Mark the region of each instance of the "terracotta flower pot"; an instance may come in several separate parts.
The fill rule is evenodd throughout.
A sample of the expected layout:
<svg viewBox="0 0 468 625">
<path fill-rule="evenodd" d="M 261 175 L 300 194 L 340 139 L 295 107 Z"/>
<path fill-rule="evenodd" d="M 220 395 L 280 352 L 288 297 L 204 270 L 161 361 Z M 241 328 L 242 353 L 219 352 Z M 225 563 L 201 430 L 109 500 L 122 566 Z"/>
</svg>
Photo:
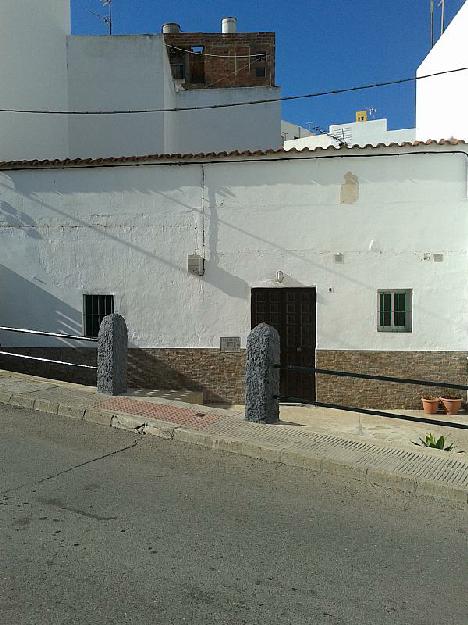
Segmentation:
<svg viewBox="0 0 468 625">
<path fill-rule="evenodd" d="M 456 415 L 459 411 L 461 407 L 462 400 L 459 398 L 445 398 L 441 397 L 442 402 L 448 415 Z"/>
<path fill-rule="evenodd" d="M 438 410 L 440 401 L 439 398 L 422 398 L 423 409 L 425 414 L 436 414 Z"/>
</svg>

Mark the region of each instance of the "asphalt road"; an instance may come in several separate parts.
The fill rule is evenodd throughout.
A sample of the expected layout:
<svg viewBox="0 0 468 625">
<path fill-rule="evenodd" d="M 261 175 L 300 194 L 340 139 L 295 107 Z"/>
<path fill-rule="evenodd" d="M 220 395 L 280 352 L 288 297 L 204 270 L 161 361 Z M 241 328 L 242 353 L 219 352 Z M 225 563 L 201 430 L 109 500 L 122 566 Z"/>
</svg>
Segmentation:
<svg viewBox="0 0 468 625">
<path fill-rule="evenodd" d="M 0 407 L 0 623 L 6 625 L 237 624 L 404 625 L 466 625 L 468 621 L 466 513 L 461 506 L 429 499 L 419 499 L 341 479 L 318 477 L 307 471 L 258 461 L 23 410 Z"/>
</svg>

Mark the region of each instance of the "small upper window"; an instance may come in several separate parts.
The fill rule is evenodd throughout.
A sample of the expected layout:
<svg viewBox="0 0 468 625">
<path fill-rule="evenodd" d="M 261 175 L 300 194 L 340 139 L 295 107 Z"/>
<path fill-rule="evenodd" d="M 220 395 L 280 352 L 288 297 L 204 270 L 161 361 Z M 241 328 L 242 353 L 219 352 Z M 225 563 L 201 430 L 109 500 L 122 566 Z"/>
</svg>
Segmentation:
<svg viewBox="0 0 468 625">
<path fill-rule="evenodd" d="M 189 54 L 189 72 L 188 81 L 193 84 L 205 84 L 205 67 L 204 46 L 192 46 L 191 49 L 192 54 Z"/>
<path fill-rule="evenodd" d="M 258 51 L 260 52 L 256 52 L 252 58 L 252 62 L 256 78 L 262 78 L 266 77 L 266 53 L 262 51 Z"/>
<path fill-rule="evenodd" d="M 96 338 L 98 335 L 101 322 L 104 317 L 114 312 L 114 295 L 106 295 L 84 294 L 83 297 L 83 324 L 84 336 Z"/>
<path fill-rule="evenodd" d="M 185 64 L 183 63 L 175 63 L 171 66 L 172 68 L 172 74 L 174 79 L 177 80 L 184 80 L 186 76 L 185 68 Z"/>
<path fill-rule="evenodd" d="M 378 290 L 378 331 L 385 332 L 412 332 L 412 290 Z"/>
</svg>

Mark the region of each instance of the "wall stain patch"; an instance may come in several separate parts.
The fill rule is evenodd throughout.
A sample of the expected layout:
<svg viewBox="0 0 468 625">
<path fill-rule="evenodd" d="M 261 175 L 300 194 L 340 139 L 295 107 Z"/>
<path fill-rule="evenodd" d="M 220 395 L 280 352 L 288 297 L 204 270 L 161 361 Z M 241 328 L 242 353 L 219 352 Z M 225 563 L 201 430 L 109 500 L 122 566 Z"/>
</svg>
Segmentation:
<svg viewBox="0 0 468 625">
<path fill-rule="evenodd" d="M 359 198 L 359 182 L 358 177 L 351 172 L 347 172 L 344 176 L 344 181 L 341 186 L 340 202 L 343 204 L 351 204 L 356 202 Z"/>
</svg>

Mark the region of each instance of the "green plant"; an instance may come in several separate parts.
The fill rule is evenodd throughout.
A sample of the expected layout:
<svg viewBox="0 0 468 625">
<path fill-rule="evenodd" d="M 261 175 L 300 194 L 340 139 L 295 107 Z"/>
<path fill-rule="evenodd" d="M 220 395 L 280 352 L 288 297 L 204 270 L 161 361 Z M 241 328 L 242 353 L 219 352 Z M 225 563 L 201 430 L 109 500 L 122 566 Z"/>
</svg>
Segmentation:
<svg viewBox="0 0 468 625">
<path fill-rule="evenodd" d="M 446 451 L 451 451 L 454 447 L 453 443 L 445 447 L 445 438 L 442 434 L 437 440 L 432 433 L 428 433 L 424 439 L 420 438 L 421 443 L 414 442 L 414 444 L 420 446 L 426 447 L 433 448 Z"/>
</svg>

